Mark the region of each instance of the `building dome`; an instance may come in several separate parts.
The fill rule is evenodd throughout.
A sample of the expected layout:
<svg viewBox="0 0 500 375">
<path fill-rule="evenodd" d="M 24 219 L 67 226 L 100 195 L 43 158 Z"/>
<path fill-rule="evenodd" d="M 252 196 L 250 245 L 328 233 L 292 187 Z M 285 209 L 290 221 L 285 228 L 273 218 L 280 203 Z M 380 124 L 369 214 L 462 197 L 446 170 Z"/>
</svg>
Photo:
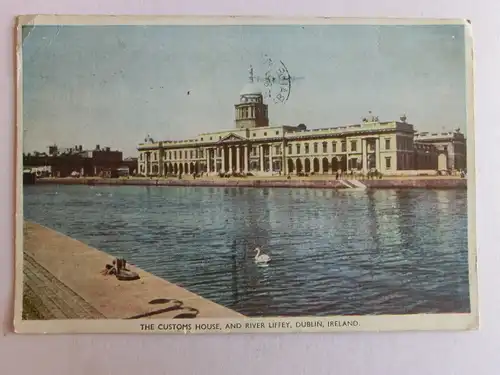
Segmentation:
<svg viewBox="0 0 500 375">
<path fill-rule="evenodd" d="M 252 65 L 251 67 L 250 65 L 249 74 L 249 79 L 248 83 L 244 86 L 240 93 L 240 96 L 260 96 L 262 95 L 262 91 L 259 84 L 258 86 L 257 82 L 256 84 Z"/>
<path fill-rule="evenodd" d="M 243 88 L 240 93 L 240 96 L 249 95 L 262 95 L 262 91 L 258 84 L 248 82 Z"/>
</svg>

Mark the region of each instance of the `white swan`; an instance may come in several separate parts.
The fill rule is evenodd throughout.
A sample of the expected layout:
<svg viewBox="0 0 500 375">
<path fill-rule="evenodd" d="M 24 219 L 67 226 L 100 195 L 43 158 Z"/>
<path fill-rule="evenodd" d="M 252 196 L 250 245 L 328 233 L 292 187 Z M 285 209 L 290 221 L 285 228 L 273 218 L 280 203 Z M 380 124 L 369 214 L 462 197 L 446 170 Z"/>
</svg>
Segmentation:
<svg viewBox="0 0 500 375">
<path fill-rule="evenodd" d="M 269 255 L 265 254 L 260 254 L 261 250 L 260 247 L 256 247 L 254 251 L 258 252 L 257 253 L 255 257 L 255 262 L 258 263 L 266 263 L 270 262 L 271 259 Z"/>
</svg>

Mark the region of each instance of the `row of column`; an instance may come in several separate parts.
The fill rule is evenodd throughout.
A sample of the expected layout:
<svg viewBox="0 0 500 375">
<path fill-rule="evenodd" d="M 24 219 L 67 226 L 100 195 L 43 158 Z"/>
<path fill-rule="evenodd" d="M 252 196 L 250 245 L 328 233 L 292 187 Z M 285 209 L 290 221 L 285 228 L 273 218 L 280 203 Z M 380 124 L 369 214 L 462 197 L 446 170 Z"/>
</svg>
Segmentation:
<svg viewBox="0 0 500 375">
<path fill-rule="evenodd" d="M 233 147 L 227 148 L 228 156 L 228 171 L 233 171 L 249 173 L 249 159 L 248 146 L 235 147 L 236 156 L 235 165 L 233 165 Z M 221 157 L 217 157 L 217 148 L 206 149 L 206 172 L 215 172 L 226 171 L 226 148 L 221 148 Z M 362 143 L 362 170 L 367 173 L 368 167 L 368 157 L 367 142 L 363 138 Z M 259 172 L 265 172 L 265 158 L 263 145 L 259 145 L 260 150 L 258 158 L 259 162 Z M 376 139 L 375 146 L 375 168 L 380 171 L 379 143 Z M 147 162 L 143 164 L 145 168 L 144 172 L 148 175 L 152 174 L 153 164 L 155 163 Z M 268 162 L 269 167 L 272 171 L 273 165 L 273 161 L 272 146 L 269 146 Z M 288 173 L 288 163 L 286 159 L 281 161 L 281 172 L 285 174 Z M 319 158 L 319 173 L 324 173 L 323 158 Z M 346 153 L 346 167 L 350 170 L 350 155 Z M 163 165 L 158 162 L 158 174 L 164 174 Z M 220 167 L 217 171 L 217 162 L 220 158 Z M 243 152 L 243 158 L 240 157 Z M 302 160 L 303 158 L 298 157 Z"/>
<path fill-rule="evenodd" d="M 367 146 L 367 138 L 362 138 L 361 142 L 362 154 L 362 170 L 363 172 L 367 172 L 368 168 L 367 161 L 368 161 L 367 154 L 368 153 Z M 380 140 L 379 138 L 375 138 L 375 164 L 376 164 L 375 168 L 380 171 Z"/>
<path fill-rule="evenodd" d="M 228 166 L 227 170 L 247 173 L 249 170 L 249 155 L 248 144 L 243 146 L 226 146 L 206 149 L 206 156 L 207 170 L 209 173 L 213 172 L 217 172 L 217 160 L 221 159 L 221 167 L 222 171 L 226 171 L 226 148 L 228 152 Z M 259 169 L 262 173 L 264 170 L 264 145 L 259 145 Z M 272 169 L 272 159 L 273 157 L 271 145 L 267 145 L 269 152 L 268 156 L 270 169 Z M 233 149 L 236 149 L 236 165 L 233 165 Z M 241 152 L 243 152 L 243 166 L 241 165 Z M 218 152 L 216 150 L 221 149 L 221 157 L 217 156 Z M 212 158 L 214 168 L 211 167 L 210 158 Z"/>
<path fill-rule="evenodd" d="M 217 172 L 217 160 L 221 158 L 221 167 L 222 171 L 226 171 L 226 148 L 228 153 L 228 166 L 227 170 L 231 171 L 235 170 L 239 172 L 243 172 L 247 173 L 249 170 L 249 154 L 248 145 L 241 146 L 227 146 L 208 148 L 205 150 L 207 169 L 208 172 Z M 272 171 L 273 164 L 273 146 L 268 144 L 269 145 L 259 145 L 259 170 L 264 173 L 264 146 L 268 147 L 269 151 L 267 156 L 269 161 L 269 166 Z M 362 165 L 362 170 L 366 172 L 368 170 L 367 159 L 368 152 L 367 147 L 367 138 L 363 138 L 361 141 Z M 380 142 L 379 138 L 375 138 L 375 159 L 376 169 L 380 171 Z M 282 172 L 286 173 L 287 163 L 282 160 Z M 146 166 L 147 172 L 151 173 L 151 163 L 145 162 Z M 233 165 L 233 148 L 236 152 L 236 156 L 235 165 Z M 217 150 L 221 148 L 221 157 L 217 157 Z M 347 162 L 349 162 L 349 154 L 346 154 Z M 244 158 L 241 158 L 241 153 L 243 153 Z M 210 162 L 212 157 L 213 167 Z M 243 165 L 241 165 L 241 159 L 243 159 Z M 323 169 L 320 162 L 321 167 L 319 168 Z"/>
</svg>

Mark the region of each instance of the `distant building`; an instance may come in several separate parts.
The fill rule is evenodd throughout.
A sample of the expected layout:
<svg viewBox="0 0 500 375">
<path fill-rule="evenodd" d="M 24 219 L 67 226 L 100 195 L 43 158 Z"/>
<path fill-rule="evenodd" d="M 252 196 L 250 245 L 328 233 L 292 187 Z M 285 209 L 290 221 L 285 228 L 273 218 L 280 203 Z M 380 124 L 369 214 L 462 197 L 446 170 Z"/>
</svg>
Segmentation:
<svg viewBox="0 0 500 375">
<path fill-rule="evenodd" d="M 139 174 L 149 176 L 175 175 L 202 172 L 213 174 L 228 172 L 251 173 L 257 175 L 314 173 L 319 174 L 334 174 L 338 171 L 353 171 L 361 173 L 376 170 L 386 175 L 406 173 L 404 171 L 426 170 L 430 171 L 464 169 L 466 165 L 465 138 L 458 130 L 441 137 L 415 132 L 413 125 L 406 122 L 406 116 L 402 116 L 400 121 L 381 122 L 374 115 L 363 119 L 362 123 L 331 128 L 308 130 L 304 124 L 293 126 L 269 126 L 268 107 L 263 101 L 263 95 L 251 78 L 240 94 L 240 102 L 235 105 L 235 121 L 233 129 L 201 134 L 192 139 L 155 141 L 150 137 L 138 146 L 139 155 L 137 167 Z"/>
<path fill-rule="evenodd" d="M 108 147 L 102 148 L 98 145 L 92 150 L 86 150 L 80 145 L 70 148 L 60 149 L 55 145 L 49 147 L 49 153 L 44 153 L 36 152 L 23 155 L 23 164 L 25 168 L 50 167 L 50 173 L 54 176 L 58 177 L 77 176 L 102 176 L 109 175 L 111 171 L 116 170 L 121 166 L 123 155 L 121 151 L 112 150 Z"/>
<path fill-rule="evenodd" d="M 434 133 L 425 132 L 417 133 L 415 135 L 415 143 L 433 145 L 437 156 L 437 164 L 436 169 L 440 171 L 459 170 L 464 170 L 467 168 L 466 147 L 466 139 L 463 133 L 460 132 L 460 129 L 456 129 L 452 132 Z"/>
<path fill-rule="evenodd" d="M 52 169 L 50 165 L 45 165 L 43 166 L 38 166 L 26 168 L 24 168 L 25 173 L 26 172 L 35 174 L 38 177 L 46 177 L 51 175 L 52 173 Z"/>
<path fill-rule="evenodd" d="M 413 157 L 414 161 L 414 170 L 430 170 L 437 171 L 437 165 L 438 155 L 437 150 L 435 146 L 431 144 L 418 143 L 414 142 L 414 153 Z"/>
<path fill-rule="evenodd" d="M 122 161 L 121 166 L 121 174 L 125 173 L 124 170 L 127 169 L 127 175 L 136 175 L 137 173 L 138 159 L 137 157 L 127 157 Z"/>
</svg>

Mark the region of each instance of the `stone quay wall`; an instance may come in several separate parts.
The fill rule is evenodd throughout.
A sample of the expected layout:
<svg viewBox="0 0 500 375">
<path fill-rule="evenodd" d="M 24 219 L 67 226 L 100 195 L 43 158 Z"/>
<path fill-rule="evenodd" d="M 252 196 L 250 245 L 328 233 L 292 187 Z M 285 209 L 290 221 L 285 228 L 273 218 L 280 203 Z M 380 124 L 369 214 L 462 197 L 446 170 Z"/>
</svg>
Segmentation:
<svg viewBox="0 0 500 375">
<path fill-rule="evenodd" d="M 36 315 L 36 319 L 138 319 L 209 318 L 240 318 L 244 316 L 230 309 L 215 303 L 168 281 L 153 275 L 133 265 L 127 264 L 127 269 L 139 274 L 140 278 L 136 280 L 120 281 L 113 275 L 105 275 L 101 273 L 106 264 L 111 264 L 114 258 L 110 255 L 46 227 L 25 220 L 23 230 L 23 310 L 30 310 L 31 315 Z"/>
<path fill-rule="evenodd" d="M 434 178 L 413 178 L 366 180 L 360 181 L 370 189 L 401 189 L 410 188 L 419 189 L 467 189 L 467 180 L 464 178 L 441 178 L 438 177 Z"/>
<path fill-rule="evenodd" d="M 80 178 L 45 178 L 36 180 L 36 184 L 49 184 L 72 185 L 78 184 L 85 185 L 109 185 L 152 186 L 189 186 L 238 187 L 267 188 L 312 188 L 335 189 L 350 189 L 340 181 L 333 179 L 298 179 L 294 178 L 287 180 L 283 178 L 269 179 L 220 178 L 206 179 L 202 178 L 196 179 L 158 179 L 136 178 L 96 178 L 92 179 Z M 414 178 L 409 177 L 407 178 L 388 178 L 369 180 L 358 180 L 362 183 L 369 189 L 401 189 L 405 188 L 428 189 L 467 189 L 467 180 L 464 178 L 444 178 L 440 177 Z"/>
</svg>

